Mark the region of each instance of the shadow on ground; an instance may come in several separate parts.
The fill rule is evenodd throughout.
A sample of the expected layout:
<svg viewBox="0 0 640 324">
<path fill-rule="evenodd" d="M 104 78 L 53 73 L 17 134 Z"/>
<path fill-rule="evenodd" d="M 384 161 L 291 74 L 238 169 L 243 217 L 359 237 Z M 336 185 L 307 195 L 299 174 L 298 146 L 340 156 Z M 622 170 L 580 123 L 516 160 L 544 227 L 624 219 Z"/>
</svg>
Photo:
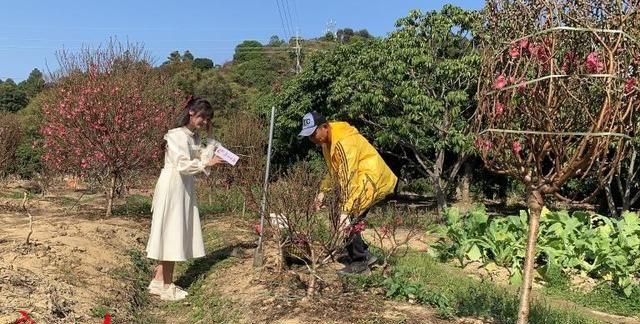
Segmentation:
<svg viewBox="0 0 640 324">
<path fill-rule="evenodd" d="M 214 265 L 234 255 L 238 249 L 251 249 L 256 248 L 256 242 L 241 242 L 234 244 L 219 249 L 209 254 L 202 258 L 197 259 L 192 263 L 188 267 L 182 275 L 176 280 L 175 284 L 181 287 L 187 288 L 189 287 L 202 276 L 209 272 Z"/>
</svg>

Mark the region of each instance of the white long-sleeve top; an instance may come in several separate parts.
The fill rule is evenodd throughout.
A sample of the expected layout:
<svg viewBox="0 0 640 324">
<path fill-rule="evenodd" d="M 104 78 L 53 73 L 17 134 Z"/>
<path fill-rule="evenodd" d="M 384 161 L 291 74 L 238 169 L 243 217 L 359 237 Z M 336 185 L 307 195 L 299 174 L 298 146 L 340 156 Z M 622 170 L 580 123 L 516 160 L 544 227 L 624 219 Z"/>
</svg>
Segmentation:
<svg viewBox="0 0 640 324">
<path fill-rule="evenodd" d="M 164 168 L 175 168 L 180 174 L 187 175 L 194 175 L 200 172 L 206 172 L 206 162 L 201 160 L 201 149 L 200 142 L 192 131 L 185 127 L 170 129 L 164 137 L 166 145 Z"/>
</svg>

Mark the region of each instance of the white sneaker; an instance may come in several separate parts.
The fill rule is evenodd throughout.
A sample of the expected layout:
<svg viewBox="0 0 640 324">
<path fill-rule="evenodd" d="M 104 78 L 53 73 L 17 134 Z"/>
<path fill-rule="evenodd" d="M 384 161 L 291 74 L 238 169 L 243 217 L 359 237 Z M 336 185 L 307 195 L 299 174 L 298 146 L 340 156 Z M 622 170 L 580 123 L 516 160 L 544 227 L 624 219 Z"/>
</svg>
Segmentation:
<svg viewBox="0 0 640 324">
<path fill-rule="evenodd" d="M 181 288 L 173 284 L 172 284 L 167 288 L 163 287 L 163 291 L 160 295 L 160 299 L 162 300 L 169 301 L 175 301 L 184 299 L 188 294 L 188 293 Z"/>
<path fill-rule="evenodd" d="M 155 279 L 151 281 L 148 287 L 148 290 L 150 294 L 155 295 L 161 295 L 164 288 L 163 280 L 155 280 Z"/>
</svg>

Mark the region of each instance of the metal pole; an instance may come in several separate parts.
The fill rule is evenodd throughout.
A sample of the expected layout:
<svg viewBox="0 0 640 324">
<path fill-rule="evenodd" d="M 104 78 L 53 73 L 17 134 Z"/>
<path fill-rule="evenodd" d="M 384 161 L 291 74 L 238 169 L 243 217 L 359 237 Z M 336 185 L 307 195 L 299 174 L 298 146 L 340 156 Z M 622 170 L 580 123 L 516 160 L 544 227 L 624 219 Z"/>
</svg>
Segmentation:
<svg viewBox="0 0 640 324">
<path fill-rule="evenodd" d="M 257 247 L 254 255 L 254 259 L 253 263 L 254 267 L 262 265 L 262 245 L 264 232 L 264 220 L 266 212 L 267 194 L 269 177 L 270 173 L 270 166 L 272 146 L 274 126 L 275 122 L 275 106 L 272 106 L 269 135 L 268 147 L 266 165 L 265 175 L 264 180 L 260 216 L 260 233 Z"/>
</svg>

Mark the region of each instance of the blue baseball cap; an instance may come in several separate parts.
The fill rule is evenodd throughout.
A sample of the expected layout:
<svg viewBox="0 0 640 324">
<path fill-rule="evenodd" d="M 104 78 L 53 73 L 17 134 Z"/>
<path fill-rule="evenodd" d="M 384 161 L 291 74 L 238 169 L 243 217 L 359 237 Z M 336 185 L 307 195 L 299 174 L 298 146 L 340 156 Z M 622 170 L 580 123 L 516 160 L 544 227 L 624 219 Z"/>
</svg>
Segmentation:
<svg viewBox="0 0 640 324">
<path fill-rule="evenodd" d="M 327 122 L 326 121 L 325 117 L 314 111 L 304 115 L 302 121 L 302 129 L 298 136 L 306 137 L 311 135 L 316 131 L 317 127 Z"/>
</svg>

